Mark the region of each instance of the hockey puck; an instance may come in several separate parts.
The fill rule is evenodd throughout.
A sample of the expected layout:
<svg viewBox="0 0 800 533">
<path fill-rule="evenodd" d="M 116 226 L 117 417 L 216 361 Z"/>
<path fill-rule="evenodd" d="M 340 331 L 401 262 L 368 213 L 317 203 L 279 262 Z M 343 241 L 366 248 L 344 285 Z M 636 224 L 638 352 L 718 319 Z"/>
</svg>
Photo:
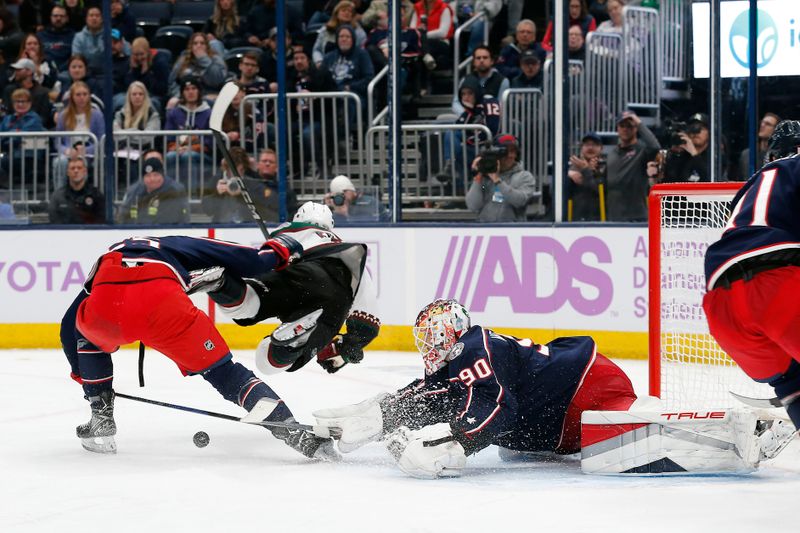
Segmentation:
<svg viewBox="0 0 800 533">
<path fill-rule="evenodd" d="M 193 439 L 194 444 L 199 448 L 205 447 L 209 444 L 210 440 L 209 436 L 205 431 L 199 431 L 194 434 Z"/>
</svg>

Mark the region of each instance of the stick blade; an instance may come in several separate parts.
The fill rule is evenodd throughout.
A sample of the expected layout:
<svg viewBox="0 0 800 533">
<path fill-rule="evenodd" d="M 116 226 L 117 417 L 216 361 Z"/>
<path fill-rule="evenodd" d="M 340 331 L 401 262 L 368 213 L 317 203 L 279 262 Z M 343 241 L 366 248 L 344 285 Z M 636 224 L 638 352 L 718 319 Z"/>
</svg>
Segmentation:
<svg viewBox="0 0 800 533">
<path fill-rule="evenodd" d="M 221 131 L 223 118 L 228 108 L 238 92 L 239 92 L 239 87 L 233 82 L 227 82 L 219 93 L 214 103 L 209 121 L 209 128 L 216 131 Z"/>
</svg>

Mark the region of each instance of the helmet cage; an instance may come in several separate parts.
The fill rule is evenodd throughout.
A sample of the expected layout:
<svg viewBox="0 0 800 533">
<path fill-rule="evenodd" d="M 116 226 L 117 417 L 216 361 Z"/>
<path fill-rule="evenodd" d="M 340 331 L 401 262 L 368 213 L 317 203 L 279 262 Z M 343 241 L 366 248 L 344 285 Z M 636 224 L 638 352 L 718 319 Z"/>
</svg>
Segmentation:
<svg viewBox="0 0 800 533">
<path fill-rule="evenodd" d="M 416 349 L 421 353 L 427 376 L 439 370 L 449 362 L 451 351 L 460 337 L 470 326 L 470 319 L 466 309 L 454 300 L 437 300 L 424 308 L 418 315 L 413 331 Z"/>
</svg>

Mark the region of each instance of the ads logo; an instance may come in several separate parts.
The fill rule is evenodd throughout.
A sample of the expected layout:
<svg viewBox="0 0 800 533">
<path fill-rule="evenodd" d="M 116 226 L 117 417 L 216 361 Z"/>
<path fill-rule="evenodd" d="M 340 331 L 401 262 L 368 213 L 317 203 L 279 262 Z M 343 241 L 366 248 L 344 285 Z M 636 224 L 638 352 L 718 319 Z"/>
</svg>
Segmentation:
<svg viewBox="0 0 800 533">
<path fill-rule="evenodd" d="M 756 56 L 757 68 L 761 68 L 767 65 L 775 56 L 778 46 L 778 32 L 777 27 L 771 16 L 765 10 L 757 9 L 757 16 L 758 20 L 757 27 L 757 47 Z M 735 60 L 744 68 L 749 68 L 749 13 L 747 8 L 737 16 L 730 29 L 729 44 L 731 52 Z"/>
</svg>

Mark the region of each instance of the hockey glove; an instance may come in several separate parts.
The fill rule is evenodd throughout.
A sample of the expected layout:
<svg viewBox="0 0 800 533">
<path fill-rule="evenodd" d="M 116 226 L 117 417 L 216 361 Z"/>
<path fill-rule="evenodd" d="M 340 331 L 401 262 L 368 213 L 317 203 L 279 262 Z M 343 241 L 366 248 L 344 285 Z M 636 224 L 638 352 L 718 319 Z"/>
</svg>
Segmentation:
<svg viewBox="0 0 800 533">
<path fill-rule="evenodd" d="M 385 392 L 363 401 L 357 404 L 315 411 L 313 415 L 317 420 L 318 426 L 315 426 L 315 432 L 321 436 L 330 436 L 338 439 L 339 450 L 344 453 L 348 453 L 370 442 L 380 439 L 383 433 L 383 419 L 380 404 L 381 400 L 388 396 Z M 327 428 L 328 432 L 322 435 L 316 430 L 320 427 Z"/>
<path fill-rule="evenodd" d="M 273 250 L 279 258 L 278 265 L 275 270 L 281 270 L 293 262 L 297 260 L 302 256 L 304 249 L 301 243 L 291 236 L 283 233 L 270 238 L 262 245 L 261 249 L 269 248 Z"/>
<path fill-rule="evenodd" d="M 434 479 L 440 477 L 459 477 L 466 462 L 466 457 L 463 446 L 454 439 L 449 424 L 444 422 L 413 431 L 402 425 L 387 438 L 387 448 L 396 461 L 400 469 L 413 477 L 424 479 Z"/>
<path fill-rule="evenodd" d="M 346 344 L 341 338 L 335 338 L 332 342 L 320 350 L 317 354 L 317 362 L 329 373 L 335 373 L 348 363 L 356 364 L 363 360 L 363 352 L 359 347 Z"/>
</svg>

